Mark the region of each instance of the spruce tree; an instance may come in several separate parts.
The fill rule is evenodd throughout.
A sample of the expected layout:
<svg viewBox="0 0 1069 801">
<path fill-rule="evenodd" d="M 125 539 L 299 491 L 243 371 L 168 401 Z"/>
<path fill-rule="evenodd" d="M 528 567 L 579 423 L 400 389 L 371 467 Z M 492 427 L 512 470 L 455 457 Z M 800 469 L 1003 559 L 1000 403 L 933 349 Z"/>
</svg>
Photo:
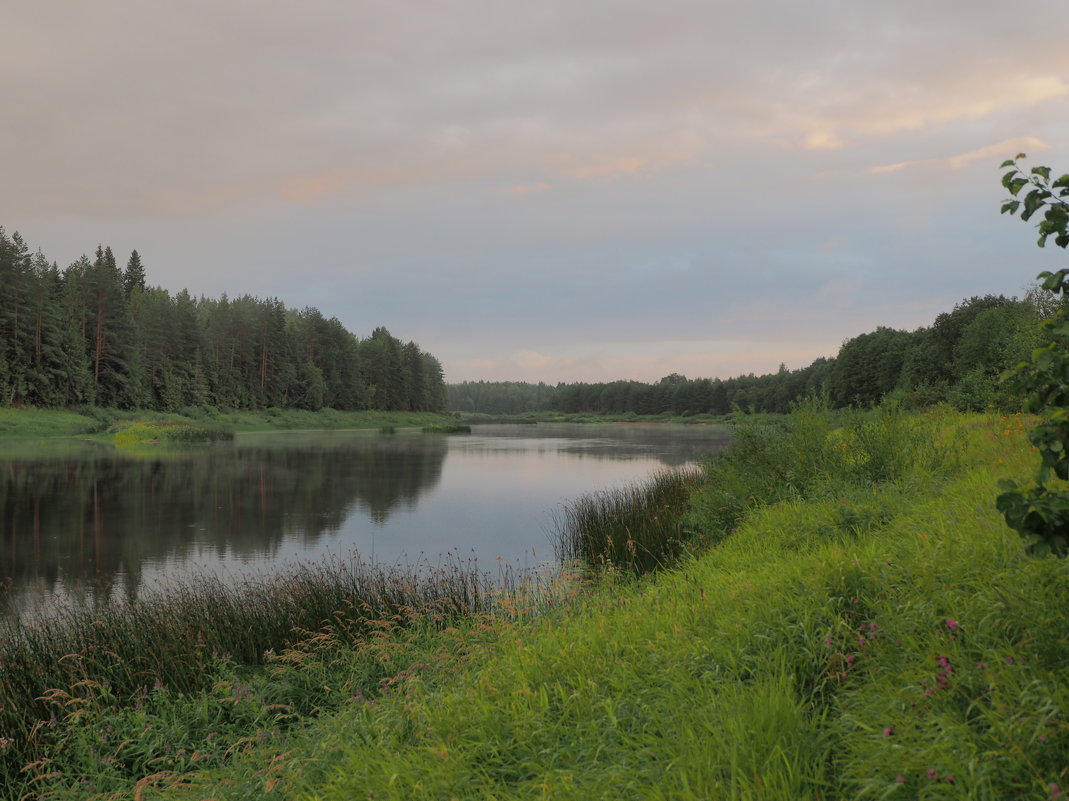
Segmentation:
<svg viewBox="0 0 1069 801">
<path fill-rule="evenodd" d="M 123 284 L 126 295 L 129 296 L 135 288 L 145 289 L 145 272 L 138 252 L 136 249 L 132 251 L 125 270 L 123 274 Z"/>
</svg>

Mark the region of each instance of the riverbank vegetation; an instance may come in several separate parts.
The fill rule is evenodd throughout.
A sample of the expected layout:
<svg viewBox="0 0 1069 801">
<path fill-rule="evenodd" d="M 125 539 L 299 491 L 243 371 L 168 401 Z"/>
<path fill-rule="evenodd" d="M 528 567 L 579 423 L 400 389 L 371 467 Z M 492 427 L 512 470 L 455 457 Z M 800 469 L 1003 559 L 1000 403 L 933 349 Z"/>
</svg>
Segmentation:
<svg viewBox="0 0 1069 801">
<path fill-rule="evenodd" d="M 129 410 L 95 407 L 68 410 L 0 407 L 0 438 L 38 439 L 59 437 L 102 436 L 134 423 L 151 428 L 183 428 L 239 433 L 280 431 L 403 428 L 419 428 L 430 425 L 452 425 L 457 422 L 455 416 L 432 412 L 383 411 L 379 410 L 349 411 L 322 409 L 317 411 L 271 408 L 260 410 L 219 410 L 213 407 L 187 408 L 182 414 L 158 412 L 149 410 Z"/>
<path fill-rule="evenodd" d="M 735 451 L 709 464 L 672 530 L 690 544 L 644 579 L 614 567 L 586 591 L 574 578 L 532 600 L 516 594 L 444 626 L 376 613 L 371 635 L 346 635 L 333 609 L 259 668 L 201 646 L 210 687 L 181 693 L 166 684 L 119 691 L 114 685 L 66 681 L 48 696 L 45 760 L 18 774 L 18 784 L 62 798 L 387 798 L 886 798 L 1046 797 L 1069 782 L 1069 683 L 1065 679 L 1069 645 L 1061 611 L 1069 600 L 1069 573 L 1064 560 L 1030 558 L 993 505 L 997 479 L 1028 475 L 1032 453 L 1019 415 L 962 414 L 946 408 L 919 415 L 891 405 L 870 413 L 839 413 L 811 400 L 780 424 L 739 431 Z M 103 646 L 67 648 L 106 660 Z M 72 656 L 55 662 L 72 670 L 87 657 Z"/>
<path fill-rule="evenodd" d="M 210 741 L 223 735 L 212 728 L 232 726 L 239 740 L 251 734 L 240 726 L 271 721 L 279 724 L 315 712 L 315 686 L 303 698 L 291 681 L 309 681 L 308 677 L 291 676 L 280 686 L 277 675 L 301 648 L 314 650 L 322 638 L 349 646 L 400 627 L 443 627 L 459 617 L 470 618 L 491 608 L 496 586 L 473 565 L 460 563 L 397 569 L 336 560 L 298 567 L 271 577 L 250 575 L 237 584 L 205 576 L 175 582 L 166 592 L 129 601 L 116 600 L 105 587 L 79 601 L 59 602 L 42 613 L 0 614 L 0 665 L 0 774 L 8 777 L 2 798 L 35 785 L 18 780 L 54 773 L 81 775 L 84 760 L 101 760 L 101 767 L 118 777 L 160 765 L 196 764 L 195 752 L 216 753 Z M 261 721 L 240 704 L 245 681 L 274 687 Z M 140 743 L 122 742 L 135 722 L 150 723 L 154 712 L 178 717 Z M 219 696 L 219 681 L 231 687 L 225 697 Z M 105 722 L 113 714 L 122 721 Z"/>
<path fill-rule="evenodd" d="M 9 237 L 0 226 L 0 406 L 34 406 L 44 408 L 92 406 L 177 412 L 198 407 L 259 410 L 268 408 L 411 411 L 443 411 L 446 392 L 440 362 L 413 342 L 402 342 L 380 325 L 365 339 L 358 339 L 335 318 L 327 319 L 315 308 L 289 309 L 280 300 L 250 297 L 193 298 L 186 289 L 176 294 L 146 284 L 145 268 L 136 249 L 122 270 L 110 247 L 98 247 L 93 262 L 85 256 L 62 270 L 39 251 L 33 253 L 17 232 Z"/>
</svg>

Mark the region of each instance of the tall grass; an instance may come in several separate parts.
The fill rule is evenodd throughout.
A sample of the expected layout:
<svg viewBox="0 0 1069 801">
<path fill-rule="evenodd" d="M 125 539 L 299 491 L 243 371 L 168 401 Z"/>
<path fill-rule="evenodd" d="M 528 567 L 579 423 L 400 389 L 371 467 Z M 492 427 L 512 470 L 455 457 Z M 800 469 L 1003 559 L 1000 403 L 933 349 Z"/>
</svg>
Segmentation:
<svg viewBox="0 0 1069 801">
<path fill-rule="evenodd" d="M 485 611 L 493 601 L 490 582 L 473 564 L 401 569 L 370 566 L 359 562 L 338 560 L 297 567 L 277 577 L 249 579 L 236 586 L 211 577 L 192 578 L 159 594 L 129 602 L 72 602 L 39 619 L 5 618 L 0 627 L 0 767 L 13 777 L 26 762 L 55 759 L 55 742 L 65 736 L 64 723 L 72 711 L 99 702 L 105 693 L 116 708 L 155 689 L 181 694 L 209 691 L 216 677 L 211 667 L 220 661 L 245 667 L 262 665 L 275 653 L 328 628 L 335 642 L 350 645 L 380 627 L 382 622 L 432 621 L 436 624 Z"/>
<path fill-rule="evenodd" d="M 733 428 L 733 444 L 727 451 L 711 459 L 699 470 L 666 471 L 643 483 L 584 496 L 565 505 L 556 522 L 556 554 L 564 562 L 576 560 L 590 567 L 611 566 L 638 574 L 673 565 L 680 556 L 723 541 L 756 508 L 788 499 L 838 496 L 904 480 L 911 472 L 921 471 L 927 478 L 933 469 L 946 475 L 958 461 L 957 448 L 933 435 L 945 411 L 925 416 L 909 413 L 892 403 L 872 411 L 832 412 L 825 398 L 811 397 L 796 404 L 790 416 L 739 416 Z M 866 528 L 886 514 L 875 504 L 861 501 L 843 507 L 843 527 Z"/>
<path fill-rule="evenodd" d="M 555 553 L 562 563 L 578 562 L 592 568 L 611 567 L 635 573 L 645 573 L 671 565 L 694 542 L 684 525 L 691 492 L 700 484 L 702 475 L 699 469 L 660 471 L 644 482 L 586 495 L 564 505 L 556 523 Z"/>
<path fill-rule="evenodd" d="M 839 497 L 909 480 L 911 475 L 920 475 L 927 481 L 950 475 L 960 463 L 961 446 L 938 435 L 949 411 L 937 409 L 923 415 L 909 412 L 893 402 L 870 411 L 831 411 L 825 398 L 811 397 L 796 404 L 790 415 L 777 422 L 739 419 L 733 429 L 734 446 L 705 464 L 706 480 L 694 495 L 689 527 L 704 531 L 712 542 L 724 540 L 755 508 L 792 499 Z"/>
</svg>

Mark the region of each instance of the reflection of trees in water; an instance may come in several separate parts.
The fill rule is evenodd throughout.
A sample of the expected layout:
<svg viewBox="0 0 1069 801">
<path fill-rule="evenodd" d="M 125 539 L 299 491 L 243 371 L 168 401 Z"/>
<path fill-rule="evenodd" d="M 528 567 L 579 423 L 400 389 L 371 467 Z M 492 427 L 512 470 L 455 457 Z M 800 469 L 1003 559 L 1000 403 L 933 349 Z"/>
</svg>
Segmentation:
<svg viewBox="0 0 1069 801">
<path fill-rule="evenodd" d="M 437 437 L 339 437 L 314 439 L 311 444 L 290 440 L 284 445 L 233 446 L 164 454 L 151 458 L 126 458 L 114 453 L 0 462 L 0 579 L 8 579 L 16 588 L 33 585 L 54 588 L 61 577 L 68 583 L 93 583 L 109 595 L 117 578 L 132 593 L 140 583 L 142 567 L 148 561 L 182 560 L 206 548 L 222 556 L 248 557 L 274 554 L 286 539 L 297 537 L 306 545 L 313 545 L 326 533 L 337 531 L 357 506 L 380 524 L 400 505 L 409 505 L 439 482 L 448 443 Z"/>
<path fill-rule="evenodd" d="M 618 460 L 630 460 L 636 458 L 655 458 L 667 467 L 679 467 L 703 459 L 724 449 L 730 442 L 730 429 L 724 426 L 647 424 L 643 423 L 552 423 L 533 426 L 503 424 L 476 427 L 475 432 L 485 438 L 483 445 L 475 444 L 463 446 L 468 450 L 479 450 L 490 453 L 506 453 L 555 452 L 566 453 L 578 459 L 588 458 Z M 513 438 L 520 441 L 522 445 L 495 444 L 496 437 L 506 442 Z"/>
</svg>

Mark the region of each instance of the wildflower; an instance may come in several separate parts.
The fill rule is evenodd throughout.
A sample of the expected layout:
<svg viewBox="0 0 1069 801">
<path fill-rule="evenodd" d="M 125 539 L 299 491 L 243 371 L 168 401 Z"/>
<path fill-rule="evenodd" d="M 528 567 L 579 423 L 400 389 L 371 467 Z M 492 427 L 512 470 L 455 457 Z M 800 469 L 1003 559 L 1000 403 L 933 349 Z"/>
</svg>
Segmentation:
<svg viewBox="0 0 1069 801">
<path fill-rule="evenodd" d="M 939 778 L 938 774 L 934 768 L 929 768 L 927 773 L 929 778 L 930 779 L 934 780 Z"/>
<path fill-rule="evenodd" d="M 898 776 L 897 774 L 895 781 L 899 784 L 904 784 L 906 780 L 905 776 L 900 774 Z"/>
<path fill-rule="evenodd" d="M 959 626 L 958 622 L 954 618 L 948 617 L 945 622 L 946 628 L 950 630 L 956 630 Z"/>
<path fill-rule="evenodd" d="M 888 737 L 892 736 L 893 732 L 893 728 L 891 727 L 885 727 L 883 730 L 883 735 L 884 737 Z"/>
<path fill-rule="evenodd" d="M 832 648 L 833 646 L 833 638 L 830 634 L 826 637 L 825 644 L 827 648 Z"/>
<path fill-rule="evenodd" d="M 979 662 L 976 666 L 978 670 L 984 670 L 988 669 L 988 665 L 984 662 Z"/>
</svg>

